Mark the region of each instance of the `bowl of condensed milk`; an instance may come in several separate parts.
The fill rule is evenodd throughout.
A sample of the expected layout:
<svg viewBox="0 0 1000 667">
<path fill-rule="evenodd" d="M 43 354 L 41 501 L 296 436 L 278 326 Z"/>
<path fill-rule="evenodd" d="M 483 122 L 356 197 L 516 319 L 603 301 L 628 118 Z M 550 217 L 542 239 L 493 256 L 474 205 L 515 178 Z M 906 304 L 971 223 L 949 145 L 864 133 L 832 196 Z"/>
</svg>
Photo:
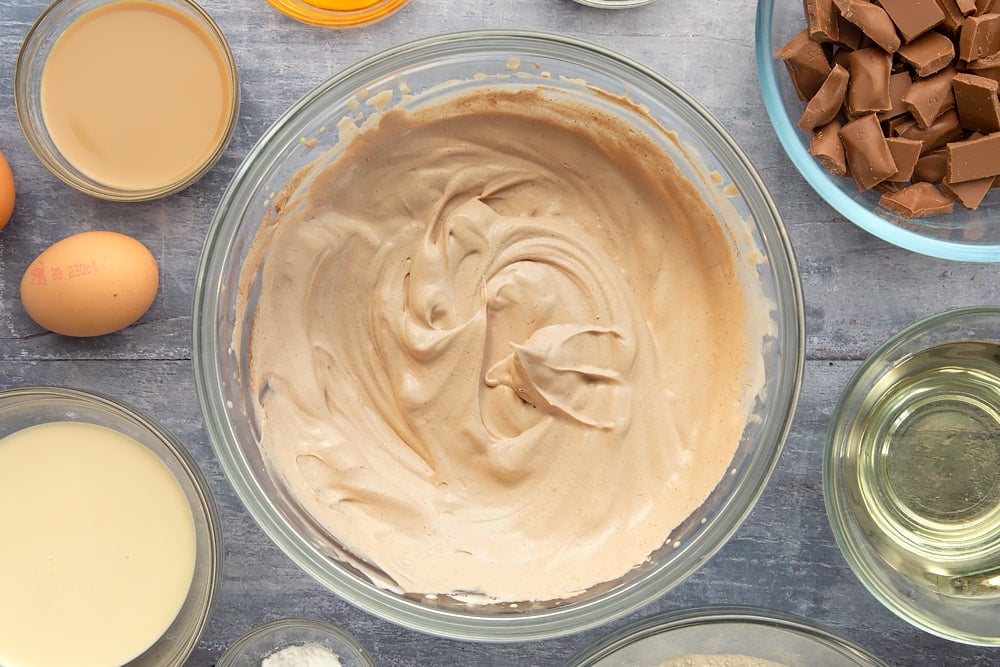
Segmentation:
<svg viewBox="0 0 1000 667">
<path fill-rule="evenodd" d="M 102 395 L 60 387 L 24 387 L 0 392 L 0 529 L 4 546 L 0 551 L 0 665 L 127 665 L 139 667 L 179 667 L 186 664 L 207 622 L 213 604 L 223 558 L 220 522 L 208 484 L 184 446 L 157 421 L 118 401 Z"/>
<path fill-rule="evenodd" d="M 363 609 L 420 631 L 463 639 L 511 641 L 562 635 L 609 621 L 668 591 L 723 545 L 751 508 L 774 467 L 794 410 L 801 370 L 803 321 L 795 261 L 773 203 L 741 149 L 694 99 L 645 66 L 595 45 L 552 34 L 478 30 L 434 36 L 396 47 L 346 69 L 295 104 L 261 139 L 224 195 L 206 239 L 198 274 L 194 312 L 194 356 L 198 390 L 208 432 L 225 472 L 250 511 L 288 556 L 324 585 Z"/>
<path fill-rule="evenodd" d="M 119 201 L 140 201 L 166 196 L 189 186 L 206 173 L 221 155 L 235 126 L 240 98 L 235 62 L 224 35 L 211 17 L 192 0 L 57 0 L 40 15 L 25 37 L 14 72 L 14 99 L 19 122 L 32 151 L 53 174 L 72 187 L 97 197 Z"/>
</svg>

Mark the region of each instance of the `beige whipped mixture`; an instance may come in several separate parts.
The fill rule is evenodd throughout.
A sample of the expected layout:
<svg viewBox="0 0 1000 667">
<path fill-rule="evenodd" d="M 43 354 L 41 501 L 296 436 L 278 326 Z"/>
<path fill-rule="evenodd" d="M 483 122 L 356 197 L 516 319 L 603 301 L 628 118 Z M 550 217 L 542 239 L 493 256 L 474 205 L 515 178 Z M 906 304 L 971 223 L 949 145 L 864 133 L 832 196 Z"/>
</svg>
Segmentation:
<svg viewBox="0 0 1000 667">
<path fill-rule="evenodd" d="M 546 601 L 567 598 L 639 567 L 701 503 L 727 472 L 756 392 L 762 334 L 750 330 L 748 302 L 730 240 L 690 182 L 682 178 L 658 142 L 590 104 L 572 101 L 541 86 L 506 92 L 498 87 L 408 110 L 389 110 L 347 142 L 338 158 L 325 161 L 288 187 L 255 239 L 251 262 L 264 262 L 250 340 L 250 395 L 256 397 L 264 459 L 300 504 L 381 584 L 396 591 L 492 602 Z"/>
</svg>

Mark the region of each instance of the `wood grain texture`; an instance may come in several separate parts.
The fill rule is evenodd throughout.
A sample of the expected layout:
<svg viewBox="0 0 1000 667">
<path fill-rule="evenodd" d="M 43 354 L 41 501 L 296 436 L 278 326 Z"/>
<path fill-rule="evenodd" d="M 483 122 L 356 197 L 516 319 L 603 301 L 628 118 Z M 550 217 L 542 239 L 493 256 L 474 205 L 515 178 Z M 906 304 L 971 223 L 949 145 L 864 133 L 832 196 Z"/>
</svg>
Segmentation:
<svg viewBox="0 0 1000 667">
<path fill-rule="evenodd" d="M 337 623 L 355 635 L 380 665 L 558 665 L 601 636 L 655 612 L 708 604 L 750 604 L 804 616 L 861 644 L 894 665 L 1000 665 L 1000 651 L 952 644 L 906 625 L 876 602 L 852 576 L 833 541 L 823 508 L 820 468 L 822 442 L 832 406 L 860 360 L 892 333 L 919 318 L 950 307 L 999 302 L 1000 266 L 956 263 L 919 256 L 883 243 L 841 218 L 807 187 L 781 150 L 764 111 L 753 65 L 754 0 L 665 0 L 627 11 L 602 11 L 564 0 L 413 0 L 397 14 L 373 26 L 339 32 L 305 26 L 280 15 L 261 0 L 202 0 L 201 5 L 215 18 L 231 42 L 241 77 L 242 104 L 238 127 L 222 159 L 206 177 L 180 194 L 149 204 L 117 204 L 98 201 L 63 186 L 32 156 L 16 122 L 11 89 L 15 59 L 22 39 L 45 4 L 40 0 L 0 0 L 0 146 L 14 170 L 19 192 L 14 218 L 0 236 L 0 388 L 37 384 L 57 384 L 97 390 L 125 400 L 157 417 L 190 448 L 210 480 L 223 519 L 226 556 L 218 603 L 190 665 L 211 665 L 234 639 L 263 621 L 291 615 L 318 617 Z M 683 584 L 638 612 L 602 628 L 551 641 L 495 645 L 451 641 L 411 632 L 359 611 L 310 580 L 264 536 L 236 498 L 213 455 L 201 422 L 191 367 L 191 306 L 200 247 L 221 193 L 244 156 L 270 124 L 296 99 L 342 68 L 381 49 L 430 33 L 488 26 L 556 31 L 597 43 L 643 61 L 690 92 L 721 121 L 759 169 L 785 220 L 799 261 L 807 311 L 807 365 L 799 409 L 780 464 L 754 511 L 726 546 Z M 41 332 L 21 310 L 17 288 L 26 265 L 46 246 L 70 234 L 91 229 L 111 229 L 133 235 L 153 250 L 162 270 L 160 293 L 152 309 L 134 328 L 101 339 L 77 341 Z"/>
</svg>

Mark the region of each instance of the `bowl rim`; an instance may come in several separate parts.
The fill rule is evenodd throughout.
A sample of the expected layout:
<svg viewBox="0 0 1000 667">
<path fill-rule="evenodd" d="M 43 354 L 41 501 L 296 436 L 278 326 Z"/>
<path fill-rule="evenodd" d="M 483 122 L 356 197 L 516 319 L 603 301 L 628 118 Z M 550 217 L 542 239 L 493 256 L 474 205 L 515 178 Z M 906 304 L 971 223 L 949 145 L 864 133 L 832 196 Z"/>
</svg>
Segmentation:
<svg viewBox="0 0 1000 667">
<path fill-rule="evenodd" d="M 637 596 L 634 584 L 591 599 L 540 612 L 511 614 L 475 615 L 424 606 L 348 577 L 335 577 L 341 588 L 334 592 L 361 609 L 392 622 L 433 635 L 475 641 L 508 642 L 552 638 L 594 627 L 631 612 L 675 587 L 717 552 L 744 522 L 772 476 L 790 430 L 801 385 L 805 356 L 804 305 L 793 248 L 773 199 L 747 155 L 707 109 L 662 75 L 633 59 L 599 45 L 572 37 L 547 32 L 506 29 L 480 29 L 432 34 L 388 48 L 363 59 L 333 75 L 290 106 L 260 138 L 237 169 L 222 196 L 207 233 L 197 271 L 192 315 L 195 383 L 208 435 L 226 476 L 246 508 L 269 537 L 306 573 L 332 591 L 325 560 L 305 549 L 288 523 L 275 516 L 261 487 L 250 471 L 251 467 L 232 434 L 224 400 L 217 392 L 217 360 L 229 352 L 214 339 L 214 313 L 204 311 L 209 293 L 216 294 L 225 254 L 212 251 L 225 248 L 235 229 L 225 229 L 232 209 L 244 211 L 249 204 L 236 201 L 243 190 L 256 187 L 250 180 L 251 165 L 262 157 L 287 123 L 332 88 L 366 75 L 374 68 L 434 48 L 435 55 L 468 43 L 497 47 L 496 40 L 524 48 L 555 45 L 630 69 L 681 102 L 682 109 L 706 125 L 748 179 L 768 215 L 774 237 L 768 241 L 776 254 L 772 264 L 780 264 L 776 279 L 787 301 L 783 324 L 788 329 L 778 373 L 784 383 L 774 401 L 782 407 L 768 455 L 756 458 L 749 474 L 759 475 L 760 483 L 753 489 L 738 485 L 726 500 L 746 500 L 741 509 L 726 501 L 721 510 L 732 522 L 724 529 L 713 523 L 716 541 L 677 571 L 677 576 L 667 585 L 648 587 Z"/>
<path fill-rule="evenodd" d="M 637 621 L 618 630 L 578 652 L 568 663 L 573 667 L 590 667 L 621 649 L 650 637 L 680 629 L 705 625 L 739 623 L 789 631 L 838 651 L 870 667 L 886 667 L 886 663 L 865 649 L 844 637 L 800 616 L 749 605 L 707 605 L 697 607 L 661 612 Z M 739 649 L 735 648 L 733 652 L 738 653 Z"/>
<path fill-rule="evenodd" d="M 162 461 L 168 455 L 182 469 L 196 496 L 204 516 L 207 541 L 204 546 L 207 562 L 201 563 L 196 558 L 194 578 L 190 590 L 194 591 L 199 569 L 207 573 L 204 605 L 197 608 L 198 618 L 189 636 L 179 636 L 168 629 L 148 650 L 132 659 L 136 665 L 144 664 L 146 653 L 168 636 L 173 636 L 177 650 L 171 661 L 164 664 L 178 667 L 184 664 L 194 651 L 211 618 L 222 579 L 224 551 L 221 517 L 211 488 L 196 459 L 176 435 L 145 411 L 102 392 L 55 385 L 27 385 L 0 390 L 0 404 L 13 400 L 58 401 L 62 403 L 82 405 L 99 410 L 106 410 L 148 432 L 163 448 L 158 451 L 149 450 L 144 444 L 138 443 Z M 84 418 L 78 421 L 93 423 Z"/>
<path fill-rule="evenodd" d="M 149 201 L 169 196 L 183 190 L 197 182 L 213 168 L 228 147 L 238 123 L 241 103 L 241 86 L 236 61 L 224 32 L 208 12 L 194 0 L 142 0 L 149 3 L 181 11 L 218 48 L 225 71 L 225 77 L 230 89 L 230 100 L 226 113 L 226 123 L 216 143 L 200 162 L 194 164 L 192 171 L 176 181 L 141 189 L 123 189 L 103 184 L 74 167 L 70 172 L 50 152 L 39 138 L 50 136 L 43 117 L 32 123 L 33 114 L 28 111 L 30 104 L 29 93 L 28 54 L 40 40 L 47 38 L 58 25 L 46 25 L 61 9 L 68 7 L 69 12 L 85 4 L 94 5 L 61 29 L 64 30 L 87 14 L 102 7 L 131 0 L 55 0 L 45 7 L 29 28 L 21 43 L 13 69 L 13 105 L 18 124 L 31 151 L 47 170 L 62 182 L 80 192 L 104 200 L 122 202 Z M 68 163 L 56 146 L 54 153 Z M 176 7 L 182 4 L 190 13 Z M 44 62 L 32 67 L 44 68 Z"/>
<path fill-rule="evenodd" d="M 357 9 L 337 9 L 320 7 L 305 0 L 265 0 L 268 4 L 282 14 L 305 24 L 328 28 L 348 28 L 371 24 L 389 17 L 407 4 L 408 0 L 373 0 L 368 7 Z"/>
<path fill-rule="evenodd" d="M 933 621 L 919 607 L 912 604 L 907 595 L 899 593 L 875 567 L 896 572 L 876 555 L 866 559 L 858 555 L 870 552 L 871 548 L 854 534 L 857 523 L 844 497 L 843 482 L 839 481 L 843 474 L 843 466 L 840 462 L 845 447 L 838 435 L 844 422 L 844 414 L 854 396 L 856 387 L 886 356 L 911 339 L 944 323 L 960 318 L 987 316 L 1000 320 L 1000 305 L 959 307 L 939 312 L 923 318 L 901 329 L 873 350 L 848 380 L 833 409 L 824 440 L 822 464 L 822 489 L 828 522 L 841 555 L 856 578 L 877 601 L 903 621 L 940 638 L 970 645 L 991 647 L 1000 646 L 1000 634 L 990 639 L 958 630 Z M 900 575 L 900 579 L 910 580 Z"/>
<path fill-rule="evenodd" d="M 781 102 L 781 95 L 778 88 L 775 61 L 776 46 L 772 44 L 771 33 L 775 0 L 760 0 L 757 4 L 754 47 L 757 74 L 765 108 L 780 144 L 796 169 L 818 195 L 838 213 L 854 224 L 884 241 L 910 251 L 940 259 L 988 263 L 1000 261 L 1000 244 L 967 244 L 955 241 L 935 238 L 902 228 L 875 214 L 852 198 L 833 183 L 830 174 L 808 153 Z"/>
</svg>

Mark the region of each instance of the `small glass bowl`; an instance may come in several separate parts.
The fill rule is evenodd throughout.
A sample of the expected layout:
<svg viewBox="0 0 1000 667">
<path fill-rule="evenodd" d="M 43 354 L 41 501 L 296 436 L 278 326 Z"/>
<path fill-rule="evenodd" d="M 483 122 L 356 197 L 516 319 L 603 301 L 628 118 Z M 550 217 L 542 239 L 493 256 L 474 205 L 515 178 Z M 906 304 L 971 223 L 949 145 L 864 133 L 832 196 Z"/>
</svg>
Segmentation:
<svg viewBox="0 0 1000 667">
<path fill-rule="evenodd" d="M 266 0 L 271 6 L 287 16 L 310 25 L 333 28 L 346 28 L 369 24 L 387 17 L 403 7 L 409 0 Z"/>
<path fill-rule="evenodd" d="M 977 210 L 971 211 L 956 203 L 952 214 L 906 220 L 878 206 L 879 195 L 872 190 L 859 194 L 855 180 L 832 175 L 808 153 L 810 135 L 795 126 L 805 105 L 797 96 L 778 51 L 807 25 L 802 0 L 761 0 L 757 6 L 755 37 L 756 66 L 765 106 L 779 141 L 794 165 L 812 188 L 842 216 L 864 230 L 894 245 L 922 254 L 949 260 L 991 262 L 1000 261 L 1000 199 L 995 192 L 991 193 Z"/>
<path fill-rule="evenodd" d="M 317 644 L 336 654 L 343 667 L 375 667 L 375 663 L 361 645 L 349 634 L 341 628 L 319 620 L 303 618 L 287 618 L 269 622 L 255 628 L 232 644 L 217 662 L 216 667 L 260 667 L 265 658 L 287 647 L 308 644 Z"/>
<path fill-rule="evenodd" d="M 761 660 L 769 660 L 788 667 L 884 667 L 884 663 L 858 646 L 805 620 L 782 614 L 746 607 L 706 607 L 660 614 L 638 622 L 598 642 L 570 661 L 571 667 L 654 666 L 693 655 L 738 655 Z"/>
<path fill-rule="evenodd" d="M 656 0 L 574 0 L 579 4 L 593 7 L 609 9 L 623 9 L 650 4 Z"/>
<path fill-rule="evenodd" d="M 57 421 L 71 421 L 93 424 L 117 431 L 136 441 L 156 456 L 172 473 L 188 501 L 195 528 L 195 568 L 188 594 L 173 622 L 159 639 L 143 653 L 128 663 L 128 667 L 182 667 L 193 651 L 208 621 L 221 575 L 223 552 L 220 519 L 208 484 L 191 455 L 175 437 L 156 421 L 127 405 L 99 394 L 61 387 L 27 387 L 0 391 L 0 438 L 29 427 Z"/>
<path fill-rule="evenodd" d="M 194 27 L 202 32 L 216 50 L 225 70 L 228 91 L 227 98 L 226 123 L 213 145 L 205 147 L 203 157 L 176 180 L 137 189 L 127 189 L 100 182 L 75 166 L 62 154 L 51 136 L 45 122 L 41 99 L 42 77 L 46 62 L 57 41 L 73 23 L 92 11 L 127 0 L 55 0 L 38 18 L 27 33 L 20 50 L 14 72 L 14 106 L 23 134 L 36 157 L 58 178 L 75 189 L 98 198 L 116 201 L 146 201 L 176 193 L 197 181 L 215 164 L 227 146 L 237 121 L 240 101 L 240 92 L 236 64 L 226 38 L 214 20 L 193 0 L 145 0 L 181 13 Z"/>
<path fill-rule="evenodd" d="M 507 642 L 561 636 L 608 622 L 662 595 L 691 574 L 723 545 L 750 512 L 775 467 L 792 419 L 800 385 L 804 347 L 804 317 L 794 256 L 775 206 L 750 162 L 724 129 L 696 100 L 650 69 L 615 52 L 565 36 L 524 31 L 486 30 L 434 35 L 394 47 L 347 68 L 295 103 L 252 149 L 222 198 L 206 238 L 197 275 L 193 315 L 193 354 L 197 389 L 209 437 L 225 472 L 241 500 L 273 541 L 320 583 L 362 609 L 412 629 L 456 639 Z M 240 293 L 257 294 L 262 273 L 242 271 L 249 248 L 278 192 L 338 138 L 334 129 L 342 118 L 378 112 L 375 105 L 358 105 L 359 91 L 378 102 L 379 109 L 413 108 L 412 96 L 470 93 L 499 85 L 516 89 L 539 84 L 565 95 L 596 95 L 592 87 L 613 95 L 626 95 L 643 113 L 625 116 L 646 132 L 650 120 L 675 135 L 681 150 L 666 146 L 667 152 L 716 214 L 744 258 L 764 258 L 754 263 L 751 277 L 771 306 L 766 310 L 772 333 L 765 338 L 762 353 L 763 384 L 731 465 L 732 469 L 706 501 L 640 566 L 617 580 L 593 587 L 573 599 L 517 604 L 470 604 L 450 596 L 408 596 L 375 584 L 375 580 L 338 556 L 343 548 L 317 524 L 268 469 L 258 444 L 259 432 L 247 380 L 247 347 L 234 342 L 234 331 L 246 331 L 238 301 Z M 722 184 L 733 184 L 724 204 L 715 196 Z M 246 308 L 252 318 L 255 301 Z"/>
<path fill-rule="evenodd" d="M 1000 452 L 1000 307 L 971 307 L 940 313 L 905 328 L 875 350 L 850 379 L 831 416 L 823 459 L 824 499 L 833 534 L 849 566 L 872 595 L 904 621 L 943 638 L 973 645 L 1000 646 Z M 961 347 L 941 348 L 948 343 L 961 343 Z"/>
</svg>

